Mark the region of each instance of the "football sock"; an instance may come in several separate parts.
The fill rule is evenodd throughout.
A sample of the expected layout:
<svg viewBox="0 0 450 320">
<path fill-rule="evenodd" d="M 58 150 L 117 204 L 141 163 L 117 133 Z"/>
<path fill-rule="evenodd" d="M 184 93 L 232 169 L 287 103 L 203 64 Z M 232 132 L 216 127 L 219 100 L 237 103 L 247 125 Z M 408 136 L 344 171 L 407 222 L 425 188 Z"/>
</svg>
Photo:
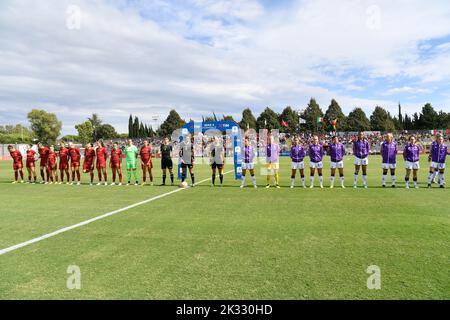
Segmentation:
<svg viewBox="0 0 450 320">
<path fill-rule="evenodd" d="M 323 184 L 323 177 L 321 173 L 319 176 L 319 180 L 321 187 Z"/>
<path fill-rule="evenodd" d="M 19 180 L 18 179 L 19 174 L 17 173 L 19 172 L 15 171 L 15 181 Z"/>
<path fill-rule="evenodd" d="M 162 177 L 163 183 L 164 185 L 166 182 L 166 177 L 167 177 L 164 173 Z"/>
<path fill-rule="evenodd" d="M 255 176 L 251 176 L 252 181 L 254 186 L 256 186 L 256 177 Z"/>
<path fill-rule="evenodd" d="M 21 180 L 25 179 L 24 178 L 24 176 L 23 171 L 18 172 L 20 173 Z"/>
<path fill-rule="evenodd" d="M 127 170 L 127 174 L 128 182 L 132 181 L 131 180 L 131 170 Z"/>
<path fill-rule="evenodd" d="M 192 185 L 196 184 L 195 183 L 195 175 L 193 174 L 189 175 L 191 176 Z"/>
<path fill-rule="evenodd" d="M 241 182 L 242 182 L 242 186 L 246 185 L 245 184 L 245 177 L 246 179 L 245 175 L 242 175 Z"/>
<path fill-rule="evenodd" d="M 384 174 L 382 176 L 382 185 L 385 185 L 386 184 L 387 176 L 388 175 Z"/>
<path fill-rule="evenodd" d="M 444 185 L 445 183 L 445 175 L 442 173 L 440 173 L 439 176 L 440 177 L 439 181 L 440 185 Z"/>
<path fill-rule="evenodd" d="M 219 174 L 220 184 L 223 184 L 223 178 L 224 178 L 223 174 Z"/>
<path fill-rule="evenodd" d="M 335 178 L 335 176 L 331 176 L 330 181 L 331 186 L 334 186 Z"/>
<path fill-rule="evenodd" d="M 431 184 L 434 178 L 434 172 L 430 172 L 428 179 L 428 184 Z"/>
<path fill-rule="evenodd" d="M 358 177 L 358 173 L 355 173 L 354 176 L 354 185 L 356 186 L 357 185 Z"/>
<path fill-rule="evenodd" d="M 170 174 L 171 183 L 173 184 L 174 182 L 174 175 L 172 174 Z"/>
<path fill-rule="evenodd" d="M 135 180 L 136 181 L 138 181 L 138 174 L 137 170 L 134 170 L 133 173 Z"/>
<path fill-rule="evenodd" d="M 215 185 L 216 176 L 214 173 L 212 176 L 212 184 Z"/>
<path fill-rule="evenodd" d="M 363 174 L 363 181 L 364 185 L 367 185 L 367 175 Z"/>
<path fill-rule="evenodd" d="M 275 181 L 276 185 L 279 185 L 279 175 L 277 172 L 275 175 Z"/>
<path fill-rule="evenodd" d="M 295 186 L 295 176 L 291 176 L 291 185 L 292 187 Z"/>
<path fill-rule="evenodd" d="M 303 175 L 301 176 L 302 184 L 304 187 L 305 185 L 305 176 Z"/>
<path fill-rule="evenodd" d="M 314 185 L 314 180 L 315 176 L 310 176 L 310 185 Z"/>
<path fill-rule="evenodd" d="M 391 175 L 391 181 L 392 185 L 395 185 L 396 181 L 396 176 L 395 175 Z"/>
<path fill-rule="evenodd" d="M 340 177 L 341 183 L 341 185 L 344 185 L 345 179 L 345 177 L 343 176 Z"/>
<path fill-rule="evenodd" d="M 417 178 L 413 178 L 415 188 L 416 186 L 417 188 Z"/>
</svg>

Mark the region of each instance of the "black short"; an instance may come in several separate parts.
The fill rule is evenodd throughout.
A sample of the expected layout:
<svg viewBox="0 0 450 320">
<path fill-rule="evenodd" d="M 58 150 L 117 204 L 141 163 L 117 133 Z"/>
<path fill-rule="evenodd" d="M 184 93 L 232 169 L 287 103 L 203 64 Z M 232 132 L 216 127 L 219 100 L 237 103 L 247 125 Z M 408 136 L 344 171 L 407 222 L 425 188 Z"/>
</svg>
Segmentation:
<svg viewBox="0 0 450 320">
<path fill-rule="evenodd" d="M 187 169 L 185 168 L 193 169 L 194 165 L 192 164 L 190 164 L 182 163 L 181 166 L 182 169 Z"/>
<path fill-rule="evenodd" d="M 216 169 L 216 168 L 220 170 L 222 170 L 224 165 L 222 164 L 212 163 L 211 165 L 212 169 Z"/>
<path fill-rule="evenodd" d="M 172 159 L 162 159 L 161 163 L 161 167 L 164 171 L 164 169 L 169 169 L 169 170 L 173 169 L 173 163 Z"/>
</svg>

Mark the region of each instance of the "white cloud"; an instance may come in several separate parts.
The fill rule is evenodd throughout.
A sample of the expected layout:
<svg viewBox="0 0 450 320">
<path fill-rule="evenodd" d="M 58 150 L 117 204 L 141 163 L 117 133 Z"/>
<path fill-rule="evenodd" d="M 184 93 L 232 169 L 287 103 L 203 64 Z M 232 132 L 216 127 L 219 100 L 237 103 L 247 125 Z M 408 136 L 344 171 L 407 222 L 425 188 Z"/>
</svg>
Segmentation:
<svg viewBox="0 0 450 320">
<path fill-rule="evenodd" d="M 433 56 L 423 57 L 421 51 L 433 48 L 423 41 L 450 35 L 450 8 L 445 0 L 353 1 L 303 0 L 284 9 L 274 11 L 265 8 L 255 0 L 193 0 L 176 5 L 166 1 L 135 1 L 132 7 L 123 0 L 49 0 L 44 3 L 30 0 L 7 0 L 0 3 L 0 123 L 25 120 L 25 114 L 33 107 L 41 107 L 57 113 L 64 122 L 66 132 L 73 131 L 73 125 L 81 121 L 92 112 L 98 112 L 105 120 L 117 126 L 120 131 L 125 131 L 129 113 L 136 114 L 150 123 L 153 115 L 165 116 L 170 108 L 175 108 L 186 118 L 197 118 L 213 111 L 238 117 L 243 107 L 252 106 L 256 113 L 269 104 L 279 109 L 286 105 L 302 107 L 313 95 L 325 109 L 332 98 L 336 98 L 347 113 L 357 105 L 369 111 L 379 103 L 394 112 L 398 103 L 384 98 L 404 93 L 426 95 L 433 91 L 428 87 L 416 83 L 430 83 L 442 86 L 450 81 L 450 54 L 446 44 L 442 44 L 433 51 Z M 74 3 L 82 9 L 81 30 L 66 29 L 66 8 Z M 379 8 L 376 28 L 371 27 L 375 9 Z M 400 85 L 394 82 L 397 77 L 407 79 Z M 411 102 L 410 110 L 421 108 Z M 381 91 L 379 77 L 383 77 Z"/>
</svg>

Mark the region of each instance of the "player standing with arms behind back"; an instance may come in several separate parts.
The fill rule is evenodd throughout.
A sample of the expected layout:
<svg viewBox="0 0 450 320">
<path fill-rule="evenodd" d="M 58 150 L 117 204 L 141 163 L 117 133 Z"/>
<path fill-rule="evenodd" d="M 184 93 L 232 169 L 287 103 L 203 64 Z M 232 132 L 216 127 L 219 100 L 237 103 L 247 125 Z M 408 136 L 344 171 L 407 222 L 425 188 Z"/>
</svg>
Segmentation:
<svg viewBox="0 0 450 320">
<path fill-rule="evenodd" d="M 37 179 L 37 177 L 35 167 L 36 157 L 36 153 L 32 148 L 32 144 L 28 144 L 30 145 L 27 145 L 26 156 L 26 166 L 28 173 L 28 180 L 27 184 L 32 183 L 32 176 L 33 178 L 33 184 L 35 184 Z"/>
<path fill-rule="evenodd" d="M 62 184 L 64 181 L 64 175 L 66 175 L 66 184 L 70 184 L 69 165 L 69 151 L 66 147 L 64 142 L 60 142 L 60 148 L 59 152 L 60 164 L 59 162 L 60 177 L 61 179 L 59 184 Z"/>
<path fill-rule="evenodd" d="M 10 153 L 11 157 L 13 160 L 13 167 L 15 178 L 15 179 L 12 184 L 17 184 L 19 175 L 20 174 L 21 179 L 21 183 L 24 183 L 23 166 L 23 157 L 20 151 L 15 148 L 14 146 L 10 145 L 8 146 L 8 150 Z"/>
<path fill-rule="evenodd" d="M 318 136 L 314 136 L 313 139 L 313 143 L 311 144 L 309 148 L 310 166 L 310 188 L 314 188 L 315 169 L 316 170 L 317 169 L 319 177 L 320 184 L 320 188 L 323 188 L 323 171 L 322 173 L 323 165 L 323 148 L 322 144 L 320 144 Z"/>
<path fill-rule="evenodd" d="M 139 185 L 137 167 L 137 159 L 139 152 L 137 148 L 133 143 L 134 142 L 130 139 L 129 138 L 127 146 L 125 147 L 126 163 L 127 175 L 128 181 L 127 185 L 131 185 L 131 174 L 133 173 L 135 180 L 135 186 Z"/>
<path fill-rule="evenodd" d="M 119 186 L 122 186 L 122 171 L 121 167 L 122 157 L 122 152 L 117 142 L 113 143 L 113 148 L 111 152 L 110 162 L 110 166 L 112 171 L 112 181 L 111 186 L 117 185 L 116 184 L 116 177 L 118 174 L 119 182 Z"/>
<path fill-rule="evenodd" d="M 58 155 L 55 151 L 54 145 L 50 146 L 47 165 L 47 169 L 49 173 L 50 177 L 50 184 L 54 183 L 58 185 L 58 180 L 57 163 Z"/>
<path fill-rule="evenodd" d="M 147 171 L 149 176 L 150 181 L 150 185 L 153 186 L 153 182 L 154 180 L 152 170 L 153 166 L 152 159 L 152 151 L 148 141 L 146 139 L 143 146 L 140 150 L 139 154 L 141 159 L 141 163 L 143 174 L 143 184 L 141 185 L 145 186 L 146 185 L 147 175 Z"/>
<path fill-rule="evenodd" d="M 405 187 L 409 190 L 409 183 L 410 179 L 411 171 L 413 171 L 414 188 L 419 188 L 417 183 L 418 179 L 418 171 L 420 168 L 420 149 L 419 145 L 417 145 L 415 136 L 411 136 L 409 139 L 409 143 L 405 145 L 404 152 L 403 150 L 403 155 L 406 165 Z"/>
<path fill-rule="evenodd" d="M 94 171 L 95 151 L 91 143 L 88 143 L 85 147 L 83 167 L 83 172 L 85 173 L 89 173 L 90 175 L 90 183 L 91 187 L 93 185 L 94 175 Z"/>
<path fill-rule="evenodd" d="M 360 169 L 362 168 L 362 176 L 363 180 L 364 188 L 367 188 L 367 167 L 369 162 L 368 158 L 370 150 L 369 142 L 365 137 L 363 132 L 360 132 L 357 139 L 353 143 L 353 151 L 355 158 L 355 167 L 354 184 L 354 188 L 357 189 L 357 183 Z"/>
<path fill-rule="evenodd" d="M 268 144 L 266 148 L 266 154 L 267 182 L 266 189 L 270 188 L 271 179 L 274 177 L 275 183 L 275 187 L 280 190 L 279 179 L 279 155 L 280 151 L 279 144 L 275 143 L 275 139 L 273 135 L 269 133 L 268 140 Z"/>
<path fill-rule="evenodd" d="M 69 146 L 69 154 L 71 162 L 72 178 L 71 186 L 72 185 L 73 185 L 75 181 L 75 175 L 77 179 L 77 185 L 80 185 L 81 183 L 80 164 L 81 157 L 81 153 L 79 149 L 75 147 L 74 143 L 70 143 Z"/>
<path fill-rule="evenodd" d="M 396 187 L 395 183 L 396 181 L 396 167 L 397 159 L 396 161 L 397 153 L 397 145 L 393 138 L 392 133 L 388 133 L 385 138 L 385 139 L 381 145 L 382 165 L 382 171 L 383 169 L 382 178 L 382 187 L 385 188 L 386 184 L 388 171 L 390 171 L 392 188 Z"/>
<path fill-rule="evenodd" d="M 49 180 L 49 174 L 50 174 L 47 170 L 47 163 L 49 151 L 49 148 L 45 147 L 42 143 L 38 143 L 38 151 L 40 159 L 40 174 L 42 179 L 41 184 L 48 184 Z M 47 176 L 44 176 L 46 172 Z"/>
<path fill-rule="evenodd" d="M 305 184 L 304 165 L 304 159 L 306 155 L 306 152 L 304 148 L 300 142 L 300 140 L 298 137 L 294 137 L 293 143 L 291 147 L 290 153 L 290 157 L 292 162 L 291 183 L 291 188 L 292 190 L 295 186 L 295 182 L 297 170 L 299 170 L 301 178 L 303 188 L 306 188 Z"/>
<path fill-rule="evenodd" d="M 169 144 L 169 138 L 165 137 L 162 144 L 160 148 L 161 160 L 161 167 L 163 175 L 162 176 L 162 186 L 166 185 L 167 171 L 168 170 L 170 175 L 171 183 L 172 186 L 174 183 L 173 163 L 172 156 L 173 147 Z"/>
<path fill-rule="evenodd" d="M 335 177 L 336 169 L 338 169 L 341 183 L 341 187 L 345 189 L 344 180 L 344 163 L 343 159 L 345 154 L 345 148 L 343 144 L 339 142 L 339 138 L 335 135 L 332 139 L 332 144 L 330 144 L 331 171 L 330 188 L 334 188 Z"/>
<path fill-rule="evenodd" d="M 97 158 L 96 163 L 98 174 L 99 183 L 96 185 L 101 185 L 102 181 L 102 177 L 103 175 L 104 185 L 107 186 L 108 185 L 107 180 L 107 173 L 106 168 L 107 164 L 107 149 L 102 141 L 98 141 L 97 144 L 96 154 Z"/>
<path fill-rule="evenodd" d="M 220 185 L 221 187 L 223 184 L 223 180 L 224 174 L 223 176 L 224 164 L 224 148 L 222 143 L 218 137 L 213 137 L 211 146 L 210 147 L 210 163 L 212 171 L 212 185 L 210 186 L 215 187 L 216 175 L 217 169 L 219 173 Z"/>
<path fill-rule="evenodd" d="M 444 139 L 442 135 L 439 135 L 436 140 L 436 143 L 432 145 L 432 147 L 429 158 L 429 162 L 431 160 L 430 173 L 428 180 L 428 188 L 431 188 L 431 184 L 433 179 L 434 173 L 436 170 L 439 174 L 439 180 L 440 188 L 445 188 L 445 176 L 446 158 L 449 152 L 447 147 L 444 143 Z"/>
<path fill-rule="evenodd" d="M 250 173 L 254 188 L 257 188 L 256 180 L 254 170 L 254 164 L 255 152 L 254 148 L 250 145 L 250 140 L 248 136 L 244 138 L 244 156 L 242 166 L 242 181 L 241 188 L 245 188 L 245 179 L 247 171 L 247 170 L 251 172 Z"/>
<path fill-rule="evenodd" d="M 195 156 L 194 145 L 194 137 L 189 138 L 189 135 L 187 135 L 183 138 L 183 142 L 180 145 L 180 152 L 181 172 L 181 177 L 182 183 L 186 181 L 187 175 L 187 170 L 189 170 L 190 175 L 192 184 L 190 185 L 195 188 L 195 176 L 193 171 L 194 167 Z"/>
</svg>

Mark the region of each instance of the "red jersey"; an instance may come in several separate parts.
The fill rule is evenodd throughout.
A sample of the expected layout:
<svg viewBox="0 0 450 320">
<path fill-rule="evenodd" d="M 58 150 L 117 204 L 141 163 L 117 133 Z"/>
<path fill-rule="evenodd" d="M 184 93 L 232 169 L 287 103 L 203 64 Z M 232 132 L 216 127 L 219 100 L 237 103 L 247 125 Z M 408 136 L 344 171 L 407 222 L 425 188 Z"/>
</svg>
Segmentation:
<svg viewBox="0 0 450 320">
<path fill-rule="evenodd" d="M 45 147 L 41 148 L 38 148 L 38 152 L 40 156 L 41 162 L 41 164 L 46 164 L 47 162 L 48 156 L 50 151 L 49 148 Z"/>
<path fill-rule="evenodd" d="M 69 149 L 62 147 L 59 152 L 60 162 L 62 164 L 67 164 L 69 160 Z"/>
<path fill-rule="evenodd" d="M 141 158 L 144 163 L 148 163 L 151 159 L 151 147 L 149 146 L 147 147 L 142 147 L 140 151 L 140 154 Z"/>
<path fill-rule="evenodd" d="M 111 164 L 115 167 L 116 167 L 121 163 L 122 155 L 122 151 L 119 149 L 113 149 L 111 152 Z"/>
<path fill-rule="evenodd" d="M 14 164 L 22 163 L 23 159 L 21 152 L 19 150 L 15 150 L 15 151 L 10 152 L 10 154 L 13 160 Z"/>
<path fill-rule="evenodd" d="M 95 151 L 92 147 L 91 149 L 85 149 L 85 160 L 84 158 L 85 163 L 92 164 L 95 158 Z"/>
<path fill-rule="evenodd" d="M 36 152 L 33 150 L 31 149 L 26 151 L 27 163 L 33 163 L 35 162 L 35 158 Z"/>
<path fill-rule="evenodd" d="M 52 152 L 50 151 L 48 155 L 48 161 L 47 163 L 49 167 L 53 168 L 55 167 L 57 162 L 57 158 L 58 156 L 56 152 Z"/>
<path fill-rule="evenodd" d="M 104 164 L 106 164 L 107 154 L 107 149 L 104 147 L 98 147 L 96 151 L 97 157 L 97 163 Z"/>
<path fill-rule="evenodd" d="M 73 164 L 77 163 L 78 164 L 80 163 L 81 155 L 80 150 L 77 148 L 73 148 L 69 149 L 69 154 L 71 161 L 72 165 Z"/>
</svg>

